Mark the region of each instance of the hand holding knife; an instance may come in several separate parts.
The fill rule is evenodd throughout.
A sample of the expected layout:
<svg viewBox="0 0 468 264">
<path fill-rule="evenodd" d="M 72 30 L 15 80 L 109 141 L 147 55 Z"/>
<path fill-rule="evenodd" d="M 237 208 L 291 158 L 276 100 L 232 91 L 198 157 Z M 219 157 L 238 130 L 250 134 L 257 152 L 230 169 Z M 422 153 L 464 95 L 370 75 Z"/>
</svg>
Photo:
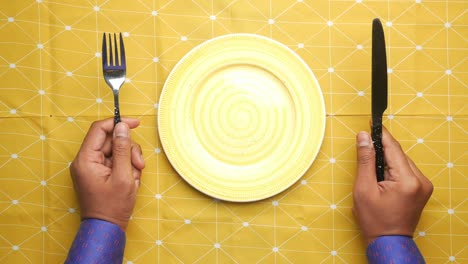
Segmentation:
<svg viewBox="0 0 468 264">
<path fill-rule="evenodd" d="M 387 107 L 388 88 L 387 77 L 387 70 L 386 53 L 384 31 L 381 22 L 378 18 L 373 19 L 372 32 L 372 134 L 372 138 L 376 155 L 376 169 L 377 181 L 384 181 L 384 173 L 385 165 L 382 141 L 382 116 Z"/>
</svg>

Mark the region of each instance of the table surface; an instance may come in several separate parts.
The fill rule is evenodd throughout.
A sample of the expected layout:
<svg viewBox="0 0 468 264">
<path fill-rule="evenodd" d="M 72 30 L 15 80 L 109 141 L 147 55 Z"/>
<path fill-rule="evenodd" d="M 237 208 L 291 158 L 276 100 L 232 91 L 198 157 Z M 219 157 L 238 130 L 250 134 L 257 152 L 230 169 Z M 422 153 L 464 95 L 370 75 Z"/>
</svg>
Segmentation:
<svg viewBox="0 0 468 264">
<path fill-rule="evenodd" d="M 467 201 L 468 177 L 468 95 L 468 18 L 466 1 L 409 1 L 238 0 L 80 1 L 18 0 L 0 2 L 0 263 L 62 263 L 79 224 L 79 210 L 69 174 L 69 166 L 91 122 L 111 116 L 113 111 L 112 93 L 102 78 L 100 50 L 103 32 L 124 32 L 128 66 L 126 83 L 121 90 L 121 113 L 141 119 L 142 125 L 131 134 L 142 146 L 147 166 L 145 170 L 134 213 L 128 231 L 124 263 L 365 263 L 364 246 L 352 214 L 352 188 L 356 169 L 355 134 L 361 130 L 368 130 L 370 99 L 371 22 L 374 17 L 381 17 L 386 35 L 389 73 L 389 105 L 383 122 L 400 141 L 404 149 L 435 185 L 435 190 L 422 216 L 414 237 L 428 263 L 468 263 L 468 205 Z M 273 38 L 294 50 L 312 69 L 322 89 L 326 106 L 326 133 L 319 155 L 310 169 L 295 185 L 278 195 L 262 201 L 245 204 L 224 202 L 205 196 L 189 186 L 170 166 L 159 141 L 156 119 L 159 96 L 169 72 L 187 52 L 204 41 L 220 35 L 240 32 L 253 33 Z"/>
</svg>

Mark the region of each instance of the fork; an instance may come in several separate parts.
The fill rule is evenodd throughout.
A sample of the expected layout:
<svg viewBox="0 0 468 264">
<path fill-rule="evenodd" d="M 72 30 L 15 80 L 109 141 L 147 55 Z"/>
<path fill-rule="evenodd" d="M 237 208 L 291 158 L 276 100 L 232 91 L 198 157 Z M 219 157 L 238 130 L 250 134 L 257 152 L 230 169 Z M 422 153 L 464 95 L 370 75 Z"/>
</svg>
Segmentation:
<svg viewBox="0 0 468 264">
<path fill-rule="evenodd" d="M 103 74 L 106 82 L 111 88 L 113 92 L 114 98 L 114 125 L 121 121 L 120 117 L 119 100 L 119 92 L 120 88 L 125 81 L 126 73 L 126 65 L 125 52 L 124 45 L 121 32 L 119 35 L 120 43 L 120 49 L 118 48 L 117 43 L 117 37 L 115 33 L 112 39 L 112 34 L 103 33 L 102 52 Z M 107 38 L 109 43 L 109 49 L 107 46 Z"/>
</svg>

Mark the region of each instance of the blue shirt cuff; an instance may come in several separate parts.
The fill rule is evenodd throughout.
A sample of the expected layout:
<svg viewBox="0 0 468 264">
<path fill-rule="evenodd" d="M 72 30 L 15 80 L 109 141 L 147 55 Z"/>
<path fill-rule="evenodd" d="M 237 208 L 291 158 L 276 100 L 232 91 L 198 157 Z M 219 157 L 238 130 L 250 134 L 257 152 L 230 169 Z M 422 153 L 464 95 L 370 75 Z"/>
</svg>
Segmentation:
<svg viewBox="0 0 468 264">
<path fill-rule="evenodd" d="M 118 226 L 112 223 L 106 221 L 95 219 L 84 219 L 81 223 L 78 231 L 73 242 L 65 262 L 66 264 L 77 263 L 117 263 L 121 264 L 122 263 L 126 239 L 124 231 Z"/>
<path fill-rule="evenodd" d="M 381 264 L 385 263 L 404 264 L 421 264 L 426 263 L 418 248 L 416 244 L 411 237 L 405 236 L 380 236 L 367 246 L 367 257 L 369 264 Z"/>
</svg>

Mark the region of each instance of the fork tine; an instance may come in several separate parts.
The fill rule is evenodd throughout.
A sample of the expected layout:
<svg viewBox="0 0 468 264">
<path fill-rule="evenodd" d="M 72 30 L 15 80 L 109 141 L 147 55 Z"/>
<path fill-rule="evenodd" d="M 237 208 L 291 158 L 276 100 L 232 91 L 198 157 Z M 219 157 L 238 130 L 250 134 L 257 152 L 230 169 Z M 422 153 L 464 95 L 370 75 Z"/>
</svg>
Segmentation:
<svg viewBox="0 0 468 264">
<path fill-rule="evenodd" d="M 121 62 L 121 66 L 126 66 L 126 62 L 125 51 L 124 44 L 122 36 L 122 33 L 118 34 L 120 35 L 120 54 Z"/>
<path fill-rule="evenodd" d="M 118 51 L 117 38 L 116 34 L 114 32 L 114 46 L 113 44 L 114 52 L 114 61 L 113 66 L 118 66 L 119 64 L 119 58 L 118 53 L 119 55 Z"/>
<path fill-rule="evenodd" d="M 106 34 L 104 31 L 103 35 L 102 48 L 102 56 L 101 54 L 102 58 L 103 66 L 107 66 L 108 65 L 107 56 L 107 47 L 106 38 Z"/>
<path fill-rule="evenodd" d="M 114 65 L 114 52 L 112 42 L 112 35 L 109 33 L 107 37 L 108 37 L 109 45 L 109 65 L 112 66 Z"/>
</svg>

